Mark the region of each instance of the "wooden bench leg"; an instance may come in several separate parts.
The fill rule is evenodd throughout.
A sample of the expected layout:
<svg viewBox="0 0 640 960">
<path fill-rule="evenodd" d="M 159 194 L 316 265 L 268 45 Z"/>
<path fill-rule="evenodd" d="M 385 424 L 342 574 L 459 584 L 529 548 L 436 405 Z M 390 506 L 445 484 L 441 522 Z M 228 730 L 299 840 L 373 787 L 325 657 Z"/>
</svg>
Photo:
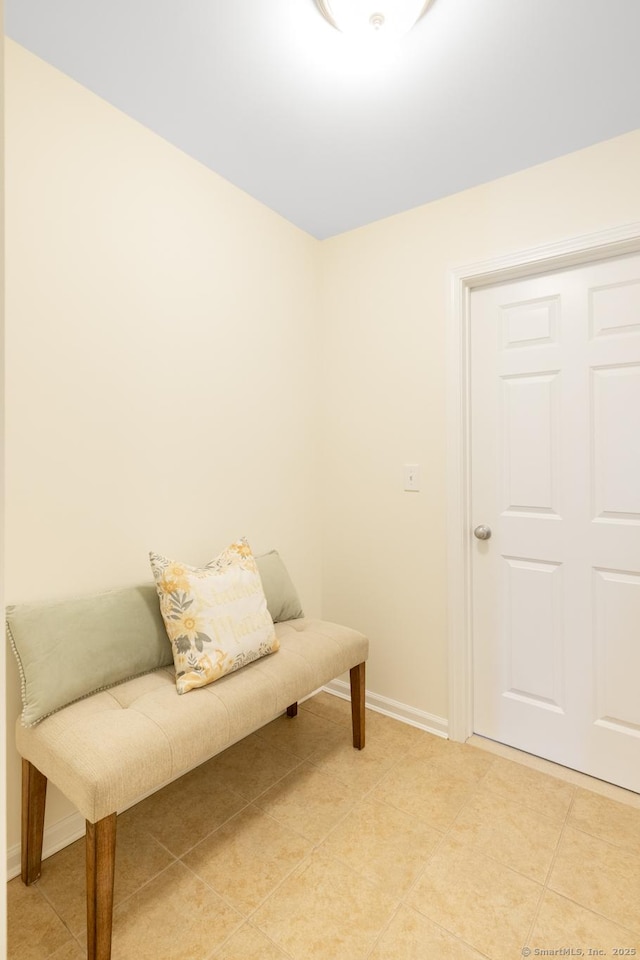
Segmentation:
<svg viewBox="0 0 640 960">
<path fill-rule="evenodd" d="M 292 718 L 297 716 L 298 710 L 298 703 L 296 702 L 287 707 L 286 713 L 288 717 Z"/>
<path fill-rule="evenodd" d="M 47 779 L 39 770 L 23 757 L 22 762 L 22 823 L 21 846 L 21 876 L 24 883 L 28 886 L 41 876 L 41 868 Z"/>
<path fill-rule="evenodd" d="M 352 712 L 352 721 L 353 743 L 354 748 L 363 749 L 365 745 L 365 661 L 350 669 L 351 706 Z"/>
<path fill-rule="evenodd" d="M 114 813 L 95 823 L 86 822 L 86 855 L 88 960 L 110 960 L 111 948 L 114 885 L 116 829 L 117 815 Z"/>
</svg>

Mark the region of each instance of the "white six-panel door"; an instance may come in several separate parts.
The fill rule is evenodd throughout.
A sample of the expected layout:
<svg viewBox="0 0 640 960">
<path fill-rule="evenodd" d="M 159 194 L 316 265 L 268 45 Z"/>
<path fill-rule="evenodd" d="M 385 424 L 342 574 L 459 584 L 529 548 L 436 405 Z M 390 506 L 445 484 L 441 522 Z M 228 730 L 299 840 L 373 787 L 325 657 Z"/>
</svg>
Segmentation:
<svg viewBox="0 0 640 960">
<path fill-rule="evenodd" d="M 491 539 L 472 541 L 474 732 L 640 792 L 640 258 L 637 254 L 471 292 L 471 446 L 472 522 L 491 527 Z"/>
</svg>

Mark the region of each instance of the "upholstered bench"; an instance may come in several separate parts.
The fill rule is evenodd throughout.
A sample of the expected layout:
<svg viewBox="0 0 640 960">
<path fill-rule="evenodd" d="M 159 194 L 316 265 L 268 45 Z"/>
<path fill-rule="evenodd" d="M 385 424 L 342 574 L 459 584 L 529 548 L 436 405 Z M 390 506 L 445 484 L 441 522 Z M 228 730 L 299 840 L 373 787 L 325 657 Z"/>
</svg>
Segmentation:
<svg viewBox="0 0 640 960">
<path fill-rule="evenodd" d="M 352 629 L 320 620 L 298 617 L 274 624 L 280 649 L 183 696 L 177 695 L 171 648 L 159 612 L 154 585 L 145 585 L 77 600 L 8 608 L 9 635 L 21 669 L 24 709 L 16 728 L 16 744 L 23 761 L 22 880 L 29 885 L 40 877 L 47 781 L 54 783 L 86 819 L 88 960 L 110 960 L 117 813 L 285 713 L 296 716 L 297 703 L 340 674 L 350 671 L 353 746 L 364 748 L 365 661 L 368 654 L 368 639 Z"/>
</svg>

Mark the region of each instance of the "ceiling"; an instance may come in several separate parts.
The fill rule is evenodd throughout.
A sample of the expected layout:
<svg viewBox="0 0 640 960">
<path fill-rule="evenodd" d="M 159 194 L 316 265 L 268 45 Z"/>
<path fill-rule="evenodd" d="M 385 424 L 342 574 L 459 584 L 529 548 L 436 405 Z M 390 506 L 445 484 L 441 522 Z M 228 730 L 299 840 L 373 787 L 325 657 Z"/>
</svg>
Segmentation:
<svg viewBox="0 0 640 960">
<path fill-rule="evenodd" d="M 436 0 L 411 33 L 377 58 L 325 23 L 312 0 L 5 0 L 5 30 L 13 39 L 314 236 L 323 239 L 640 127 L 640 0 Z"/>
</svg>

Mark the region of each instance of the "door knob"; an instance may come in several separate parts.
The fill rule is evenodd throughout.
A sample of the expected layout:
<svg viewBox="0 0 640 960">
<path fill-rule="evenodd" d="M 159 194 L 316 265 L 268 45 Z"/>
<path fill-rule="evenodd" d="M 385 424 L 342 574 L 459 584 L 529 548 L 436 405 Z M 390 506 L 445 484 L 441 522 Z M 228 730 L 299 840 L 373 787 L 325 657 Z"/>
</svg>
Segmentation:
<svg viewBox="0 0 640 960">
<path fill-rule="evenodd" d="M 478 525 L 474 530 L 474 535 L 477 539 L 482 540 L 487 540 L 491 538 L 492 532 L 490 527 L 485 525 Z"/>
</svg>

